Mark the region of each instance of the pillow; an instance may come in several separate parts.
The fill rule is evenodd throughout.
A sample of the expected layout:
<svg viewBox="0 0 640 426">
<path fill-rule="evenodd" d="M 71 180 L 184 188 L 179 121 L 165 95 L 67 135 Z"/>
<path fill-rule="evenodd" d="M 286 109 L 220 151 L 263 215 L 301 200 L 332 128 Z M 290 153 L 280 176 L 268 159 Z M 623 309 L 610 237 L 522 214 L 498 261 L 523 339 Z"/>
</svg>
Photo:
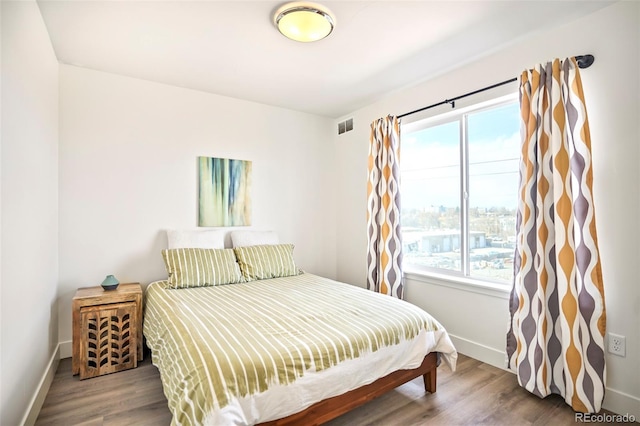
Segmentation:
<svg viewBox="0 0 640 426">
<path fill-rule="evenodd" d="M 169 288 L 181 288 L 198 287 L 240 283 L 245 281 L 232 249 L 178 248 L 163 250 L 162 253 L 168 275 Z"/>
<path fill-rule="evenodd" d="M 199 248 L 220 249 L 224 248 L 225 231 L 218 229 L 213 230 L 167 230 L 168 249 L 181 248 Z"/>
<path fill-rule="evenodd" d="M 274 245 L 279 243 L 277 232 L 271 231 L 240 230 L 230 232 L 233 247 L 239 247 L 261 245 Z"/>
<path fill-rule="evenodd" d="M 275 245 L 259 245 L 240 247 L 234 247 L 234 251 L 244 279 L 248 281 L 297 275 L 299 274 L 293 258 L 293 244 L 277 244 Z"/>
</svg>

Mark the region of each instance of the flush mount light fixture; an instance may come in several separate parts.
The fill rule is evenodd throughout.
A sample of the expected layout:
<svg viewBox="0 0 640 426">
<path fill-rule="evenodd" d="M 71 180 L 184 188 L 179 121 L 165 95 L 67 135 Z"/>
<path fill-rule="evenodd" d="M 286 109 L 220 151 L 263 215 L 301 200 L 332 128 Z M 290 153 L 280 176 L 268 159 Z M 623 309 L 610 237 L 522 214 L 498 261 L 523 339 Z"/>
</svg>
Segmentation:
<svg viewBox="0 0 640 426">
<path fill-rule="evenodd" d="M 326 8 L 316 3 L 304 2 L 292 2 L 284 5 L 277 10 L 274 16 L 274 23 L 280 32 L 285 36 L 293 40 L 301 42 L 310 42 L 320 40 L 328 36 L 332 31 L 335 25 L 335 18 L 331 12 Z"/>
</svg>

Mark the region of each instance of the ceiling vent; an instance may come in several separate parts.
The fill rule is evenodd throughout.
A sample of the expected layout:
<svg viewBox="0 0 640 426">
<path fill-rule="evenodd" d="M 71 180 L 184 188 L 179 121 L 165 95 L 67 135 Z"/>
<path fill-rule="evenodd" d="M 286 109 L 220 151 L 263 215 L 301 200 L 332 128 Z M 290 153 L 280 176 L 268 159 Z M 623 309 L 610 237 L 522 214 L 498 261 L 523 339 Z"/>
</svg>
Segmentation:
<svg viewBox="0 0 640 426">
<path fill-rule="evenodd" d="M 353 130 L 353 118 L 350 118 L 345 121 L 341 122 L 338 123 L 338 133 L 339 135 L 349 131 Z"/>
</svg>

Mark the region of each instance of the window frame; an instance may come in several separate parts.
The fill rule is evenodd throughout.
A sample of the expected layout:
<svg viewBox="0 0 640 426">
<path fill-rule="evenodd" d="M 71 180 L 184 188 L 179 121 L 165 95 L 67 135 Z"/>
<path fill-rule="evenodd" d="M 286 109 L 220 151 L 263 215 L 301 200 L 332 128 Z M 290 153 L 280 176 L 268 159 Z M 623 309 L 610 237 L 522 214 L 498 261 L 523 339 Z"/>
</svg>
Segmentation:
<svg viewBox="0 0 640 426">
<path fill-rule="evenodd" d="M 403 262 L 403 274 L 407 277 L 420 280 L 427 278 L 427 281 L 452 287 L 465 286 L 471 286 L 490 291 L 497 291 L 501 293 L 510 291 L 512 283 L 479 276 L 471 276 L 469 244 L 470 239 L 469 222 L 469 143 L 467 131 L 469 114 L 478 113 L 518 102 L 518 91 L 442 113 L 437 113 L 427 117 L 423 116 L 407 122 L 401 121 L 401 135 L 407 134 L 453 122 L 458 122 L 459 132 L 460 180 L 459 184 L 460 208 L 460 242 L 461 266 L 460 271 L 451 270 Z"/>
</svg>

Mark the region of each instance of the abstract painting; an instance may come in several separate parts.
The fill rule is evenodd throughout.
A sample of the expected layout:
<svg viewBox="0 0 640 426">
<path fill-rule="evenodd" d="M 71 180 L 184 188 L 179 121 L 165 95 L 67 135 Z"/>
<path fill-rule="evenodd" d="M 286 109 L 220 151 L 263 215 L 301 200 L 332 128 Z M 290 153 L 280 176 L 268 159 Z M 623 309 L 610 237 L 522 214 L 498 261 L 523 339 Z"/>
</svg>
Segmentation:
<svg viewBox="0 0 640 426">
<path fill-rule="evenodd" d="M 251 200 L 250 196 L 252 161 L 204 157 L 198 157 L 199 169 L 199 209 L 198 226 L 205 227 L 230 226 L 246 226 L 251 225 Z"/>
</svg>

